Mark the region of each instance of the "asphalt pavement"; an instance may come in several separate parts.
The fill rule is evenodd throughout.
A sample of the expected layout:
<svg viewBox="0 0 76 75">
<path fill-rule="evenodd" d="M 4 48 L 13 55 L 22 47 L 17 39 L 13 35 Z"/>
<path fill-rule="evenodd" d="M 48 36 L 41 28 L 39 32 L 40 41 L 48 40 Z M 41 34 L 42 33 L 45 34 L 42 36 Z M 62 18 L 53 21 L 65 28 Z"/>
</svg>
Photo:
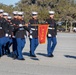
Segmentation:
<svg viewBox="0 0 76 75">
<path fill-rule="evenodd" d="M 26 40 L 26 44 L 25 47 L 23 51 L 23 55 L 25 59 L 24 61 L 17 60 L 13 60 L 11 57 L 6 55 L 0 58 L 0 75 L 76 75 L 76 33 L 58 33 L 57 38 L 57 45 L 54 52 L 54 57 L 52 58 L 46 56 L 47 54 L 47 41 L 46 44 L 40 44 L 36 50 L 36 52 L 35 52 L 37 57 L 35 58 L 29 56 L 29 50 L 30 48 L 29 41 L 28 37 Z"/>
</svg>

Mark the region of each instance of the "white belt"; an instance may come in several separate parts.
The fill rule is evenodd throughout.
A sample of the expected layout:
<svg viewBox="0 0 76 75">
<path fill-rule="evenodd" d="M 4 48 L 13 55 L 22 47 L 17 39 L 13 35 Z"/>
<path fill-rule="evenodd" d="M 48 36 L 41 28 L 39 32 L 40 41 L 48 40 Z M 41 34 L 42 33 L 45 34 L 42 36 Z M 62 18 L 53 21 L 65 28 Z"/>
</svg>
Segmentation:
<svg viewBox="0 0 76 75">
<path fill-rule="evenodd" d="M 0 27 L 1 30 L 3 28 L 1 27 Z"/>
<path fill-rule="evenodd" d="M 24 30 L 24 28 L 19 28 L 19 30 Z"/>
<path fill-rule="evenodd" d="M 48 27 L 50 28 L 47 29 L 56 29 L 54 28 Z"/>
<path fill-rule="evenodd" d="M 32 30 L 36 30 L 38 29 L 32 28 L 30 29 Z"/>
</svg>

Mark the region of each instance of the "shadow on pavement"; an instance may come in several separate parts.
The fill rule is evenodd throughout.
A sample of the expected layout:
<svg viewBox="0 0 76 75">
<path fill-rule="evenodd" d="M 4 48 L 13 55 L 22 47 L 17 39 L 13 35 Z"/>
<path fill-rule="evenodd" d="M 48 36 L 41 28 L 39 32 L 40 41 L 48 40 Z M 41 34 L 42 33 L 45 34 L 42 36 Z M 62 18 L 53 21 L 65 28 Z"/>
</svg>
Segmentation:
<svg viewBox="0 0 76 75">
<path fill-rule="evenodd" d="M 23 56 L 24 55 L 29 57 L 31 58 L 29 59 L 36 60 L 40 60 L 36 57 L 30 57 L 30 55 L 31 54 L 27 52 L 23 52 Z"/>
<path fill-rule="evenodd" d="M 37 53 L 37 55 L 39 55 L 47 57 L 47 54 L 41 53 Z"/>
<path fill-rule="evenodd" d="M 29 52 L 23 52 L 23 55 L 27 56 L 31 57 L 30 56 Z"/>
<path fill-rule="evenodd" d="M 36 57 L 31 57 L 32 60 L 36 60 L 38 61 L 40 60 Z"/>
<path fill-rule="evenodd" d="M 67 58 L 71 58 L 76 59 L 76 56 L 68 55 L 63 55 Z"/>
</svg>

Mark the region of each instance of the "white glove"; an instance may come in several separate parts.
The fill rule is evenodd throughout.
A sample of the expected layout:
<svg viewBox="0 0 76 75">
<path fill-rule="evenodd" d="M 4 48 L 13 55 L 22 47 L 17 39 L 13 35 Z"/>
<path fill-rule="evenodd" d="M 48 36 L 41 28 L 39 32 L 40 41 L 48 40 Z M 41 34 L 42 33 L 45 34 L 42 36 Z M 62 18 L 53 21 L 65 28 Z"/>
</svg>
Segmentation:
<svg viewBox="0 0 76 75">
<path fill-rule="evenodd" d="M 24 35 L 25 38 L 28 38 L 26 37 L 28 36 Z"/>
<path fill-rule="evenodd" d="M 19 23 L 19 27 L 22 27 L 24 25 L 20 24 Z"/>
<path fill-rule="evenodd" d="M 56 37 L 57 39 L 57 34 Z"/>
<path fill-rule="evenodd" d="M 11 35 L 8 36 L 11 37 Z"/>
<path fill-rule="evenodd" d="M 52 37 L 51 34 L 48 34 L 48 37 Z"/>
<path fill-rule="evenodd" d="M 31 34 L 30 37 L 31 40 L 33 38 Z"/>
<path fill-rule="evenodd" d="M 15 38 L 15 36 L 12 36 L 12 38 Z"/>
<path fill-rule="evenodd" d="M 9 36 L 6 32 L 5 36 L 8 37 Z"/>
<path fill-rule="evenodd" d="M 32 30 L 30 30 L 30 33 L 32 33 Z"/>
</svg>

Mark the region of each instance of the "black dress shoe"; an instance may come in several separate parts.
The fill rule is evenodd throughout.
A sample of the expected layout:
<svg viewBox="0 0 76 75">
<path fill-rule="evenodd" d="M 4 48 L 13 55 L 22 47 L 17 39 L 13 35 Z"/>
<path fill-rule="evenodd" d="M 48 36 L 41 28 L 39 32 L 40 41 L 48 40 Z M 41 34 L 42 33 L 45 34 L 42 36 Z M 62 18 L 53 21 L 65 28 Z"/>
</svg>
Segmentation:
<svg viewBox="0 0 76 75">
<path fill-rule="evenodd" d="M 32 57 L 36 57 L 36 55 L 29 55 Z"/>
<path fill-rule="evenodd" d="M 1 54 L 0 57 L 1 59 Z"/>
<path fill-rule="evenodd" d="M 26 60 L 23 58 L 19 59 L 17 60 Z"/>
<path fill-rule="evenodd" d="M 32 54 L 30 50 L 30 52 L 30 57 Z"/>
<path fill-rule="evenodd" d="M 31 58 L 32 57 L 36 57 L 36 55 L 32 55 L 31 50 L 30 53 Z"/>
<path fill-rule="evenodd" d="M 54 55 L 52 54 L 50 55 L 47 56 L 49 57 L 54 57 Z"/>
<path fill-rule="evenodd" d="M 17 56 L 15 55 L 13 55 L 13 59 L 17 59 Z"/>
<path fill-rule="evenodd" d="M 7 54 L 12 54 L 9 52 L 7 52 Z"/>
</svg>

